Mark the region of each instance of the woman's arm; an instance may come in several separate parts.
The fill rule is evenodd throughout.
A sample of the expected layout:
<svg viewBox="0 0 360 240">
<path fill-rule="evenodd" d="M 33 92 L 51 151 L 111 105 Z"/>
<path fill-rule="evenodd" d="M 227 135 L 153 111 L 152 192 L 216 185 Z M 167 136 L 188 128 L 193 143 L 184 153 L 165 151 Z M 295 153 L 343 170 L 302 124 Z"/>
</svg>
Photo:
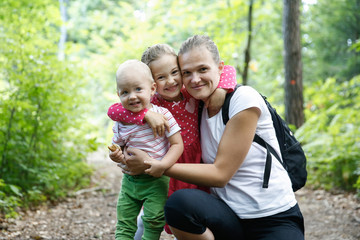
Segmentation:
<svg viewBox="0 0 360 240">
<path fill-rule="evenodd" d="M 170 148 L 169 149 L 165 155 L 160 161 L 158 160 L 153 159 L 146 161 L 146 164 L 150 165 L 150 168 L 146 169 L 145 172 L 146 173 L 155 177 L 159 177 L 163 175 L 164 171 L 173 165 L 180 157 L 183 152 L 184 147 L 183 145 L 183 141 L 180 132 L 177 132 L 168 138 L 170 144 Z"/>
<path fill-rule="evenodd" d="M 217 155 L 214 164 L 175 164 L 165 172 L 165 175 L 175 178 L 179 180 L 203 186 L 216 187 L 224 187 L 234 175 L 243 162 L 249 150 L 254 137 L 258 119 L 260 115 L 260 110 L 257 108 L 250 108 L 236 114 L 236 115 L 231 118 L 227 124 L 219 145 Z"/>
</svg>

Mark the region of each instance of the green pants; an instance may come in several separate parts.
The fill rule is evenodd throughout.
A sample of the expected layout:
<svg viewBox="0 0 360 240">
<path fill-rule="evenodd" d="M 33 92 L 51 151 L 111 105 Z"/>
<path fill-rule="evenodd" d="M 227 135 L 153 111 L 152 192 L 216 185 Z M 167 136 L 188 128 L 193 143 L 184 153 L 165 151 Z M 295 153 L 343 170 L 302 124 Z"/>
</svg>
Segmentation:
<svg viewBox="0 0 360 240">
<path fill-rule="evenodd" d="M 144 227 L 144 232 L 142 240 L 158 240 L 165 224 L 164 211 L 164 206 L 167 198 L 169 183 L 169 177 L 164 176 L 157 178 L 147 175 L 143 175 L 131 176 L 124 173 L 122 180 L 122 184 L 117 203 L 117 220 L 115 236 L 116 240 L 133 240 L 137 227 L 137 217 L 143 205 L 144 209 L 144 216 L 142 216 Z"/>
</svg>

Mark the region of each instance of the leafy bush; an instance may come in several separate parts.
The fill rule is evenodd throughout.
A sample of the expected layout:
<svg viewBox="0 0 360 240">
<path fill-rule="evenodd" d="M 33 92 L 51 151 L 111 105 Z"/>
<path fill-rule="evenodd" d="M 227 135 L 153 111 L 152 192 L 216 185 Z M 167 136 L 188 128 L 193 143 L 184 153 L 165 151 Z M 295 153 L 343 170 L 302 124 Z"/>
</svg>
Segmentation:
<svg viewBox="0 0 360 240">
<path fill-rule="evenodd" d="M 305 114 L 307 119 L 305 124 L 297 130 L 296 134 L 302 143 L 308 158 L 309 183 L 317 187 L 324 187 L 325 189 L 338 188 L 349 190 L 360 189 L 360 120 L 359 116 L 360 106 L 360 75 L 349 81 L 341 83 L 337 83 L 335 79 L 331 78 L 323 82 L 319 82 L 307 89 L 305 95 L 307 104 Z"/>
<path fill-rule="evenodd" d="M 9 184 L 5 184 L 4 180 L 0 178 L 0 212 L 6 215 L 4 216 L 8 218 L 13 218 L 17 216 L 18 215 L 16 211 L 17 209 L 20 205 L 20 199 L 22 196 L 22 194 L 20 190 L 17 186 Z"/>
<path fill-rule="evenodd" d="M 90 138 L 91 129 L 86 120 L 86 106 L 87 98 L 82 67 L 70 61 L 59 61 L 57 55 L 58 51 L 57 44 L 60 34 L 58 29 L 59 21 L 59 10 L 53 1 L 21 1 L 1 1 L 0 6 L 0 135 L 0 212 L 9 217 L 15 216 L 16 208 L 40 203 L 46 200 L 54 200 L 65 196 L 69 190 L 74 190 L 88 184 L 91 170 L 83 160 L 88 152 L 96 148 L 96 141 Z"/>
</svg>

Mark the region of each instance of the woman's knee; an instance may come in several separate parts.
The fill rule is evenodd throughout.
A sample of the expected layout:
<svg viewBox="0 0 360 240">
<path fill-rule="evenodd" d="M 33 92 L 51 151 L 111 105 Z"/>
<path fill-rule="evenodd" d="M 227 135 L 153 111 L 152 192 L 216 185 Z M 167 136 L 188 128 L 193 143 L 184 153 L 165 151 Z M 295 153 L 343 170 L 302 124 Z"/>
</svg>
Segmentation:
<svg viewBox="0 0 360 240">
<path fill-rule="evenodd" d="M 204 232 L 206 228 L 201 222 L 201 219 L 197 219 L 196 216 L 200 217 L 204 214 L 199 213 L 200 206 L 198 204 L 203 202 L 200 196 L 207 193 L 200 190 L 194 189 L 182 189 L 173 193 L 169 198 L 166 203 L 164 208 L 165 212 L 165 217 L 166 221 L 170 226 L 178 228 L 182 230 L 192 232 L 190 233 L 200 234 Z M 202 192 L 200 194 L 197 192 Z"/>
<path fill-rule="evenodd" d="M 200 203 L 204 203 L 203 199 L 209 196 L 209 194 L 197 189 L 182 189 L 173 193 L 169 198 L 166 203 L 164 208 L 165 210 L 165 214 L 166 216 L 170 214 L 178 214 L 197 211 L 196 210 L 199 208 L 198 204 Z"/>
</svg>

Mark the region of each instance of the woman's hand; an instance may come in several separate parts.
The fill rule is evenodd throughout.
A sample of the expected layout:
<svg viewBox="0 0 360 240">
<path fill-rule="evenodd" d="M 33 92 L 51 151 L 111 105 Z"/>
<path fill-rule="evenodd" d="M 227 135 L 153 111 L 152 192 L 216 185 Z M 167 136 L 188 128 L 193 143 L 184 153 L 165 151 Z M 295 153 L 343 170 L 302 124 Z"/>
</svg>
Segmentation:
<svg viewBox="0 0 360 240">
<path fill-rule="evenodd" d="M 126 169 L 122 168 L 124 173 L 131 175 L 135 175 L 144 174 L 145 170 L 149 168 L 149 165 L 144 164 L 144 160 L 145 161 L 153 159 L 145 152 L 141 150 L 134 148 L 129 148 L 124 151 Z"/>
<path fill-rule="evenodd" d="M 145 116 L 145 119 L 146 121 L 152 129 L 153 131 L 154 137 L 159 136 L 164 136 L 166 129 L 169 133 L 170 129 L 168 119 L 162 114 L 151 111 L 148 111 Z"/>
</svg>

